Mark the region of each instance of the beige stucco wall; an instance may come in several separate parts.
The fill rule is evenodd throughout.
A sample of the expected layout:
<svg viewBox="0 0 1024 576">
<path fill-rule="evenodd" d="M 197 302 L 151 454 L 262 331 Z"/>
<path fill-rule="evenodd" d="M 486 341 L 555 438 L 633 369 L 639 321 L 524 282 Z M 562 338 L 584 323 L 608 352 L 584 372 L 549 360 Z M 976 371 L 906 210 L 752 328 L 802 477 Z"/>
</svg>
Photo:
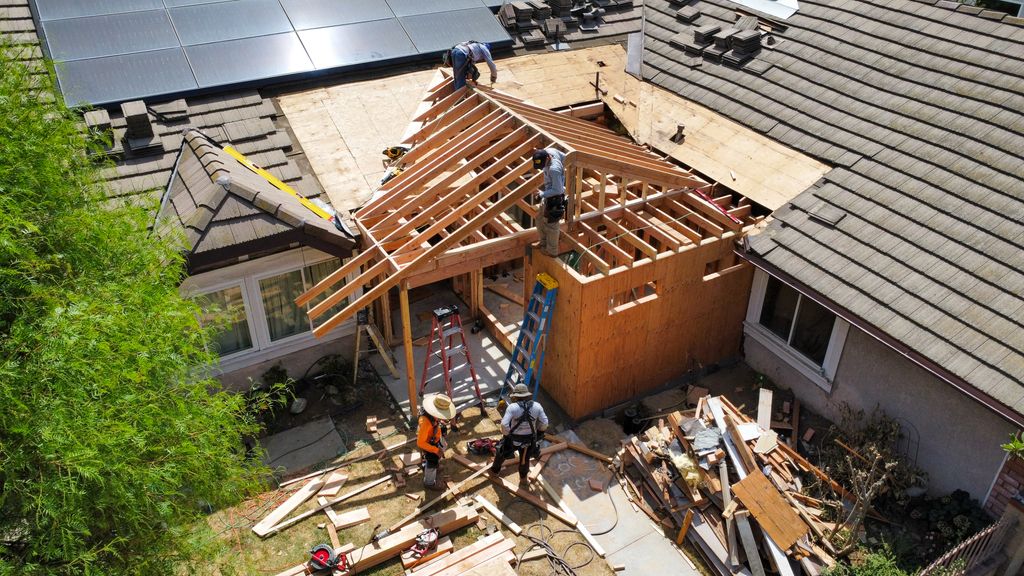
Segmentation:
<svg viewBox="0 0 1024 576">
<path fill-rule="evenodd" d="M 301 377 L 311 365 L 323 356 L 329 354 L 338 354 L 351 359 L 354 349 L 354 335 L 348 335 L 343 337 L 314 345 L 304 349 L 217 376 L 227 390 L 239 392 L 248 390 L 250 386 L 250 378 L 255 382 L 270 368 L 279 363 L 287 370 L 289 376 L 297 380 Z"/>
<path fill-rule="evenodd" d="M 752 338 L 746 338 L 744 345 L 746 361 L 754 369 L 765 374 L 781 387 L 792 389 L 804 405 L 831 419 L 837 418 L 837 406 L 843 402 L 868 412 L 878 405 L 890 416 L 907 420 L 921 435 L 916 464 L 929 474 L 929 490 L 933 493 L 948 492 L 958 488 L 965 490 L 980 501 L 984 499 L 1003 462 L 1003 453 L 1000 446 L 1015 429 L 1010 423 L 864 332 L 851 326 L 830 394 L 807 379 Z"/>
</svg>

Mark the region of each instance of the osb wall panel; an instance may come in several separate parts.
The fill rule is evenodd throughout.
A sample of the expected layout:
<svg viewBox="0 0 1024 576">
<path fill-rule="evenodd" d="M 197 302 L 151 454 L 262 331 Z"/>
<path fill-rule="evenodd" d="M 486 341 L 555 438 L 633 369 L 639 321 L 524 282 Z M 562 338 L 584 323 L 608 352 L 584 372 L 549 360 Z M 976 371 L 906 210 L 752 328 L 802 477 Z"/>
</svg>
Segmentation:
<svg viewBox="0 0 1024 576">
<path fill-rule="evenodd" d="M 704 280 L 705 265 L 729 254 L 733 243 L 727 240 L 708 243 L 682 252 L 663 255 L 653 262 L 648 260 L 606 277 L 596 277 L 581 283 L 566 271 L 561 263 L 541 256 L 533 259 L 533 270 L 549 272 L 561 285 L 554 315 L 542 380 L 545 389 L 573 419 L 578 419 L 661 386 L 670 379 L 687 371 L 735 356 L 738 352 L 753 270 L 745 263 L 729 273 Z M 657 298 L 609 314 L 609 301 L 612 296 L 651 281 L 657 282 Z"/>
</svg>

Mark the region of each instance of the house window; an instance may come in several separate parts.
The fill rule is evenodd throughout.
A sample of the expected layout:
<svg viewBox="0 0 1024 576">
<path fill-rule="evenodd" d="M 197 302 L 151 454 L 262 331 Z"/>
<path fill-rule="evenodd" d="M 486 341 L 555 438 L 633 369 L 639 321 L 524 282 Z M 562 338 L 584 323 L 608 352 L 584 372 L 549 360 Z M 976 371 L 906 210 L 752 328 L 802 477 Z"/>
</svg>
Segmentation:
<svg viewBox="0 0 1024 576">
<path fill-rule="evenodd" d="M 225 289 L 201 295 L 197 299 L 200 307 L 203 311 L 201 322 L 205 325 L 217 325 L 214 345 L 219 355 L 223 356 L 252 348 L 252 338 L 246 313 L 241 286 L 233 286 Z"/>
<path fill-rule="evenodd" d="M 286 273 L 259 280 L 259 286 L 270 339 L 275 341 L 302 333 L 310 330 L 310 323 L 304 309 L 295 305 L 294 300 L 305 291 L 302 270 L 296 270 Z"/>
<path fill-rule="evenodd" d="M 285 354 L 309 345 L 315 341 L 310 331 L 348 306 L 348 297 L 336 303 L 315 321 L 310 321 L 307 312 L 345 284 L 344 280 L 301 308 L 294 303 L 297 297 L 342 266 L 340 258 L 324 258 L 322 254 L 308 249 L 303 252 L 284 253 L 207 273 L 188 279 L 182 289 L 185 294 L 198 294 L 195 298 L 203 312 L 201 319 L 202 324 L 217 326 L 214 344 L 224 369 L 232 369 Z"/>
<path fill-rule="evenodd" d="M 823 363 L 832 329 L 836 319 L 835 315 L 813 301 L 804 297 L 795 290 L 773 277 L 769 277 L 766 288 L 759 323 L 819 366 Z"/>
<path fill-rule="evenodd" d="M 776 278 L 757 269 L 754 279 L 745 327 L 745 333 L 759 341 L 823 388 L 830 389 L 848 330 L 849 324 L 816 302 Z"/>
</svg>

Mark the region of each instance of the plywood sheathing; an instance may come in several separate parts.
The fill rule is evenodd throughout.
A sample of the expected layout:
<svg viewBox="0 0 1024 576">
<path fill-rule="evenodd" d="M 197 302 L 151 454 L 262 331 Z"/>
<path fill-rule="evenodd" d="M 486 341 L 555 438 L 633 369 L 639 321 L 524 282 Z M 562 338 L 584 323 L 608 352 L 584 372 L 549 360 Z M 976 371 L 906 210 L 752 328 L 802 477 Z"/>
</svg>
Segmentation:
<svg viewBox="0 0 1024 576">
<path fill-rule="evenodd" d="M 736 236 L 730 233 L 721 239 L 710 238 L 685 251 L 664 253 L 655 260 L 645 259 L 630 268 L 623 268 L 610 275 L 583 277 L 562 262 L 533 251 L 527 260 L 528 274 L 548 273 L 559 282 L 558 300 L 550 327 L 549 340 L 558 344 L 547 347 L 542 381 L 546 392 L 575 420 L 662 386 L 670 378 L 735 355 L 738 351 L 752 274 L 752 267 L 739 265 L 722 274 L 705 275 L 706 264 L 730 256 Z M 658 287 L 657 298 L 623 307 L 612 314 L 609 307 L 610 297 L 652 280 Z"/>
</svg>

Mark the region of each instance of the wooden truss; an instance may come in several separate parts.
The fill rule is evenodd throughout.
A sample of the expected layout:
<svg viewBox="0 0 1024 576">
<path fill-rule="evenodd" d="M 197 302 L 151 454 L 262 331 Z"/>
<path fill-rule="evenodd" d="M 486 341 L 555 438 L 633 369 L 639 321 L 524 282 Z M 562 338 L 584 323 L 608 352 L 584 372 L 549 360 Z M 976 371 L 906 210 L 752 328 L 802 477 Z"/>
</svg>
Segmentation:
<svg viewBox="0 0 1024 576">
<path fill-rule="evenodd" d="M 585 275 L 610 274 L 618 267 L 630 267 L 642 260 L 700 245 L 702 240 L 740 232 L 751 216 L 749 202 L 732 194 L 715 195 L 714 186 L 602 126 L 531 105 L 511 96 L 483 88 L 453 90 L 448 79 L 429 89 L 405 144 L 412 148 L 399 160 L 403 172 L 381 186 L 373 198 L 353 215 L 362 238 L 363 252 L 295 300 L 303 306 L 358 271 L 358 279 L 338 288 L 308 312 L 313 320 L 354 294 L 360 286 L 367 290 L 313 331 L 319 338 L 399 284 L 406 289 L 459 275 L 523 256 L 525 245 L 538 237 L 532 221 L 538 210 L 532 203 L 544 179 L 540 172 L 532 169 L 531 155 L 536 148 L 553 147 L 566 151 L 565 168 L 569 208 L 561 237 L 565 247 L 581 254 L 578 271 Z"/>
</svg>

